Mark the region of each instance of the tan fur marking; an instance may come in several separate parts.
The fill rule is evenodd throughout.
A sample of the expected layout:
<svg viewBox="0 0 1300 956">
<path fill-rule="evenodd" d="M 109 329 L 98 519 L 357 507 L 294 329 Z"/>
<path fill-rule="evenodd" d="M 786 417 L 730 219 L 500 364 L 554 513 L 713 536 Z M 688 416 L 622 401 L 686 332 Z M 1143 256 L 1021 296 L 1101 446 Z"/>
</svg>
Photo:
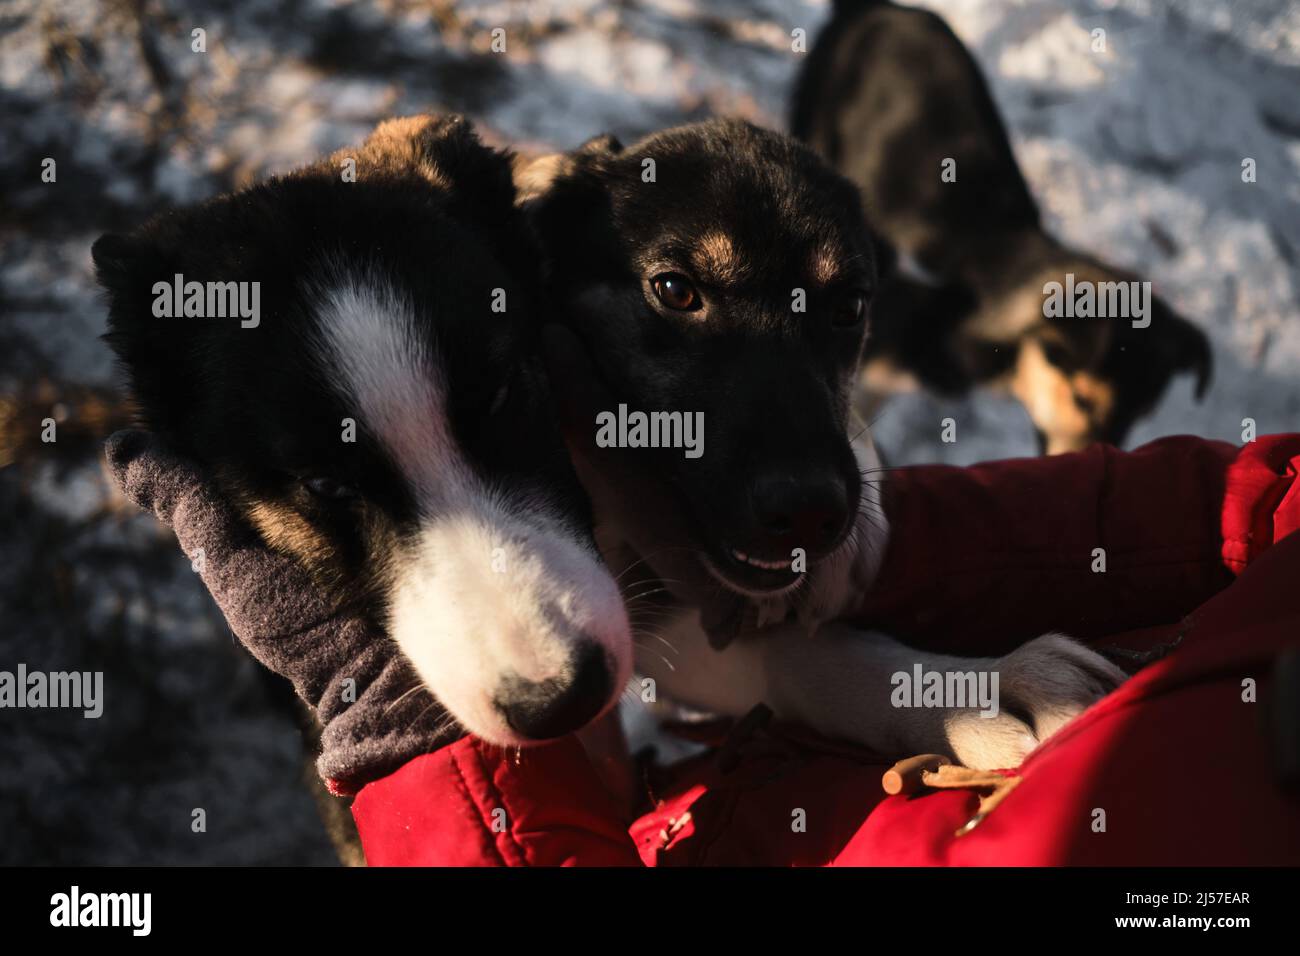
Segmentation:
<svg viewBox="0 0 1300 956">
<path fill-rule="evenodd" d="M 517 155 L 512 158 L 512 173 L 517 192 L 517 203 L 522 203 L 536 198 L 548 191 L 552 183 L 567 171 L 570 164 L 565 154 L 555 153 L 540 156 L 528 157 Z"/>
<path fill-rule="evenodd" d="M 347 158 L 356 159 L 358 180 L 364 177 L 368 167 L 405 167 L 413 169 L 434 186 L 450 190 L 452 184 L 438 168 L 429 162 L 420 141 L 435 121 L 435 117 L 423 115 L 391 119 L 381 122 L 359 148 L 347 148 L 337 151 L 331 159 L 336 168 Z"/>
<path fill-rule="evenodd" d="M 1111 385 L 1087 372 L 1078 372 L 1068 376 L 1046 358 L 1040 342 L 1033 338 L 1023 340 L 1009 389 L 1023 404 L 1031 419 L 1046 438 L 1046 453 L 1055 454 L 1082 449 L 1094 440 L 1098 424 L 1108 420 L 1115 403 L 1115 395 Z M 1075 394 L 1093 403 L 1090 411 L 1082 410 L 1075 402 Z"/>
<path fill-rule="evenodd" d="M 286 505 L 268 501 L 258 501 L 250 507 L 248 515 L 250 521 L 270 546 L 297 558 L 309 569 L 320 569 L 333 559 L 334 550 L 328 539 L 300 514 Z"/>
<path fill-rule="evenodd" d="M 809 270 L 814 281 L 821 285 L 829 285 L 838 277 L 840 270 L 841 252 L 835 244 L 829 242 L 825 242 L 818 245 L 814 250 L 809 260 Z"/>
<path fill-rule="evenodd" d="M 704 234 L 697 239 L 692 258 L 692 266 L 698 274 L 718 284 L 732 283 L 741 280 L 748 274 L 749 268 L 730 237 L 724 233 L 715 231 Z"/>
<path fill-rule="evenodd" d="M 1074 404 L 1069 383 L 1065 375 L 1047 359 L 1040 344 L 1032 339 L 1026 339 L 1021 345 L 1017 365 L 1011 384 L 1011 391 L 1020 401 L 1037 427 L 1047 438 L 1049 454 L 1081 447 L 1089 428 L 1087 417 Z"/>
</svg>

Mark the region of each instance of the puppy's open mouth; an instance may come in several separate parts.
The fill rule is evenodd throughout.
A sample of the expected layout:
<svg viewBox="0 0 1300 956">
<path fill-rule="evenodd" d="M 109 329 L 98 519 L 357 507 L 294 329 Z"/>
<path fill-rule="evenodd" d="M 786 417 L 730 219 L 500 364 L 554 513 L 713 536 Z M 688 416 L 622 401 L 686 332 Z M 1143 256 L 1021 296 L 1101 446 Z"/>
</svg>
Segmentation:
<svg viewBox="0 0 1300 956">
<path fill-rule="evenodd" d="M 731 590 L 744 595 L 771 597 L 793 588 L 804 577 L 804 572 L 794 570 L 792 558 L 780 559 L 762 558 L 729 546 L 721 546 L 701 554 L 701 561 L 710 574 Z"/>
</svg>

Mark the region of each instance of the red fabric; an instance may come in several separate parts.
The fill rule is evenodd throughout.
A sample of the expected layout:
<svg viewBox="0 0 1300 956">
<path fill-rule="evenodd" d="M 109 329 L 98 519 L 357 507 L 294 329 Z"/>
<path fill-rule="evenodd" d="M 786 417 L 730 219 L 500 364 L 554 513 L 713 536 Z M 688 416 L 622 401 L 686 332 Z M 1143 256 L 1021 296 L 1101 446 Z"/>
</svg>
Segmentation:
<svg viewBox="0 0 1300 956">
<path fill-rule="evenodd" d="M 1099 444 L 1077 454 L 1004 461 L 963 468 L 933 466 L 906 468 L 892 473 L 884 488 L 892 536 L 880 576 L 855 618 L 925 649 L 968 654 L 1001 653 L 1054 629 L 1085 640 L 1174 620 L 1228 584 L 1232 575 L 1222 559 L 1224 542 L 1221 518 L 1227 476 L 1236 474 L 1235 449 L 1225 444 L 1176 436 L 1127 453 Z M 1104 549 L 1106 573 L 1092 572 L 1096 548 Z M 1234 506 L 1248 512 L 1250 505 L 1239 496 Z M 1262 492 L 1260 475 L 1248 492 Z"/>
<path fill-rule="evenodd" d="M 968 790 L 885 798 L 878 783 L 885 766 L 848 748 L 779 732 L 761 733 L 740 747 L 738 765 L 724 773 L 710 756 L 676 767 L 655 809 L 628 827 L 618 818 L 579 745 L 571 739 L 515 757 L 470 739 L 418 759 L 361 791 L 352 807 L 371 864 L 505 865 L 726 864 L 810 865 L 1247 864 L 1300 862 L 1300 803 L 1276 786 L 1264 716 L 1277 654 L 1300 643 L 1300 535 L 1288 536 L 1300 526 L 1300 435 L 1264 438 L 1241 448 L 1179 436 L 1127 453 L 1099 446 L 1074 455 L 994 463 L 966 469 L 925 466 L 891 472 L 887 506 L 894 532 L 882 577 L 854 617 L 925 647 L 989 655 L 1050 629 L 1119 646 L 1144 646 L 1182 636 L 1179 650 L 1141 672 L 1050 740 L 1021 766 L 1019 787 L 972 832 L 954 836 L 979 803 Z M 1243 679 L 1258 682 L 1258 703 L 1242 702 Z M 1106 573 L 1092 571 L 1094 547 L 1106 549 Z M 502 832 L 491 828 L 496 808 L 505 810 Z M 1096 809 L 1105 811 L 1105 832 L 1095 831 Z"/>
<path fill-rule="evenodd" d="M 516 755 L 470 737 L 412 761 L 388 777 L 363 787 L 352 806 L 369 865 L 479 865 L 540 866 L 637 864 L 626 826 L 618 821 L 615 804 L 603 788 L 576 738 L 571 737 Z"/>
</svg>

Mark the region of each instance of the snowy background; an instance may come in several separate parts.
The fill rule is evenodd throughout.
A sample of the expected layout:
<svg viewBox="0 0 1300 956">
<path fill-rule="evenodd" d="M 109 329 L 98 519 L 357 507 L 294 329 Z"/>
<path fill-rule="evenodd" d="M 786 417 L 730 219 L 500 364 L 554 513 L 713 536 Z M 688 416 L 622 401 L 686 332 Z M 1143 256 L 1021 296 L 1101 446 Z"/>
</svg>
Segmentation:
<svg viewBox="0 0 1300 956">
<path fill-rule="evenodd" d="M 814 35 L 829 14 L 822 2 L 669 0 L 450 3 L 443 0 L 181 2 L 177 0 L 0 0 L 0 425 L 24 441 L 0 448 L 0 669 L 104 670 L 106 711 L 97 722 L 56 711 L 0 711 L 0 863 L 327 863 L 333 859 L 300 774 L 298 734 L 224 628 L 171 539 L 108 492 L 95 445 L 114 425 L 114 369 L 100 341 L 105 312 L 92 280 L 89 245 L 103 231 L 128 228 L 166 205 L 200 199 L 355 142 L 382 117 L 431 109 L 467 112 L 497 142 L 565 148 L 604 130 L 626 136 L 722 113 L 781 128 L 799 55 L 789 49 L 792 28 Z M 1175 382 L 1160 408 L 1133 431 L 1130 445 L 1178 431 L 1239 441 L 1242 418 L 1255 418 L 1261 433 L 1300 428 L 1300 4 L 1286 0 L 947 0 L 922 4 L 943 13 L 988 73 L 1021 162 L 1050 227 L 1066 241 L 1141 274 L 1212 337 L 1216 365 L 1213 389 L 1198 406 L 1187 378 Z M 911 395 L 891 402 L 875 425 L 876 437 L 895 463 L 979 460 L 1034 452 L 1030 422 L 1014 402 L 981 394 L 959 403 Z M 939 444 L 937 423 L 948 415 L 959 421 L 957 444 Z M 60 420 L 58 446 L 39 444 L 40 419 Z M 1240 182 L 1244 157 L 1257 161 L 1258 183 Z M 494 27 L 506 28 L 507 52 L 489 50 Z M 207 833 L 191 833 L 191 813 L 206 809 Z M 1092 52 L 1090 31 L 1106 30 L 1107 52 Z M 194 28 L 206 30 L 207 53 L 190 50 Z M 46 157 L 57 161 L 56 183 L 39 178 Z"/>
</svg>

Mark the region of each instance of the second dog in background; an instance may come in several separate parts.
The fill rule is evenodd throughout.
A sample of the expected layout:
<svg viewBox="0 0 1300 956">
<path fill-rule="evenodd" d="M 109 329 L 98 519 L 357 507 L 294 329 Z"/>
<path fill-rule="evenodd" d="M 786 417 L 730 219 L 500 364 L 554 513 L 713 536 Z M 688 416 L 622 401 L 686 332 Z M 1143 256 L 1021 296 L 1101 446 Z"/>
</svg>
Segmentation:
<svg viewBox="0 0 1300 956">
<path fill-rule="evenodd" d="M 1137 323 L 1131 321 L 1136 276 L 1062 244 L 1042 227 L 1039 211 L 1019 169 L 1003 124 L 979 66 L 941 17 L 929 12 L 878 0 L 837 0 L 833 19 L 820 35 L 798 82 L 792 109 L 792 131 L 859 186 L 882 247 L 882 283 L 864 363 L 864 385 L 880 393 L 918 384 L 945 394 L 960 394 L 976 384 L 996 384 L 1007 388 L 1024 404 L 1047 454 L 1075 450 L 1097 440 L 1120 445 L 1135 421 L 1152 410 L 1176 373 L 1193 372 L 1199 399 L 1212 373 L 1207 337 L 1158 297 L 1150 296 Z M 1109 292 L 1126 292 L 1124 315 L 1077 315 L 1047 308 L 1045 289 L 1052 282 L 1067 289 L 1092 287 L 1099 301 Z"/>
</svg>

